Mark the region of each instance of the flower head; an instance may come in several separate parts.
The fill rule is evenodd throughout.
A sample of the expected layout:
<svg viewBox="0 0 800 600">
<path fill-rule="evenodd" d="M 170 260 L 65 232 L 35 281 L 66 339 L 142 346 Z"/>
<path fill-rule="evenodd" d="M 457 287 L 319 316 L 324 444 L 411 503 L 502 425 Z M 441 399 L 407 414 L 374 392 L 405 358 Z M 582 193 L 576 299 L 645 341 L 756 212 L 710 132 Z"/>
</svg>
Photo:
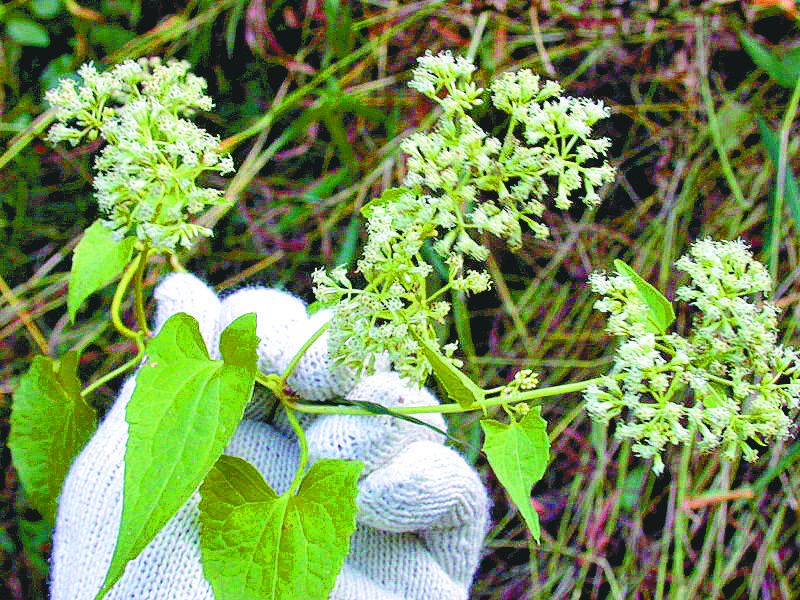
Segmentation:
<svg viewBox="0 0 800 600">
<path fill-rule="evenodd" d="M 79 68 L 80 83 L 70 79 L 63 80 L 47 94 L 47 99 L 55 109 L 57 122 L 50 129 L 48 139 L 53 143 L 66 142 L 72 145 L 101 137 L 106 143 L 95 160 L 96 175 L 94 181 L 96 196 L 105 223 L 120 238 L 131 232 L 156 250 L 171 251 L 179 247 L 188 247 L 197 237 L 211 235 L 210 229 L 187 222 L 191 215 L 197 214 L 208 206 L 224 203 L 221 191 L 199 186 L 195 180 L 204 172 L 230 173 L 233 169 L 232 157 L 219 151 L 219 140 L 187 119 L 198 110 L 211 110 L 213 103 L 205 93 L 206 81 L 189 72 L 189 64 L 180 60 L 163 63 L 159 58 L 125 62 L 102 74 L 90 63 Z"/>
<path fill-rule="evenodd" d="M 754 259 L 744 241 L 716 241 L 705 239 L 694 244 L 675 265 L 690 276 L 690 282 L 677 291 L 678 298 L 692 304 L 696 309 L 688 335 L 646 333 L 642 326 L 649 310 L 633 291 L 629 277 L 594 274 L 590 280 L 594 291 L 604 296 L 595 307 L 611 314 L 607 330 L 623 340 L 616 353 L 612 375 L 584 391 L 588 410 L 593 419 L 604 422 L 624 414 L 624 422 L 617 424 L 616 436 L 634 441 L 633 450 L 643 458 L 653 458 L 653 470 L 658 473 L 665 467 L 661 456 L 668 445 L 686 443 L 695 439 L 702 450 L 720 449 L 724 456 L 731 459 L 741 456 L 750 461 L 758 459 L 756 448 L 771 440 L 787 438 L 792 424 L 788 412 L 800 405 L 800 365 L 796 351 L 778 344 L 778 307 L 759 298 L 773 286 L 765 267 Z"/>
<path fill-rule="evenodd" d="M 419 342 L 441 349 L 445 357 L 452 357 L 456 345 L 440 346 L 434 325 L 444 322 L 450 307 L 442 291 L 478 294 L 490 288 L 491 278 L 479 264 L 490 256 L 481 236 L 484 232 L 505 240 L 512 249 L 519 249 L 526 229 L 543 238 L 549 233 L 541 218 L 548 203 L 567 209 L 575 196 L 583 195 L 584 203 L 593 207 L 599 200 L 596 190 L 613 178 L 613 169 L 601 159 L 609 147 L 608 140 L 591 138 L 592 125 L 609 113 L 601 103 L 564 97 L 558 84 L 540 81 L 529 69 L 503 75 L 493 83 L 489 95 L 473 81 L 476 66 L 468 59 L 445 52 L 435 55 L 429 52 L 419 58 L 409 86 L 438 104 L 443 112 L 432 130 L 414 133 L 402 142 L 407 171 L 402 187 L 390 189 L 363 208 L 369 235 L 357 267 L 368 283 L 366 289 L 358 290 L 337 276 L 315 275 L 317 297 L 337 305 L 333 321 L 330 348 L 336 358 L 357 368 L 369 362 L 371 353 L 388 354 L 400 372 L 421 383 L 432 371 Z M 490 113 L 505 129 L 505 134 L 495 138 L 476 121 L 475 108 L 489 103 Z M 429 295 L 428 276 L 433 272 L 432 261 L 439 261 L 439 271 L 446 270 L 447 281 L 443 290 Z"/>
</svg>

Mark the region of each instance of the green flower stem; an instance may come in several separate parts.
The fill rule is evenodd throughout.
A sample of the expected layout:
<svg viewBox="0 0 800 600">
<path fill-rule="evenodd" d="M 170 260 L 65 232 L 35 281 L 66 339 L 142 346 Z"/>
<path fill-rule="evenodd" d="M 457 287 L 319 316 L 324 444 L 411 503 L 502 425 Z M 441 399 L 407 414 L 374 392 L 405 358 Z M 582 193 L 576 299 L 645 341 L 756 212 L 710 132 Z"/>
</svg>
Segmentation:
<svg viewBox="0 0 800 600">
<path fill-rule="evenodd" d="M 174 272 L 185 273 L 187 272 L 186 268 L 181 264 L 176 254 L 170 254 L 168 259 L 170 266 Z"/>
<path fill-rule="evenodd" d="M 144 273 L 146 268 L 148 255 L 150 249 L 146 244 L 138 258 L 138 262 L 133 281 L 134 289 L 134 308 L 138 327 L 145 335 L 149 337 L 151 333 L 148 327 L 144 304 L 143 283 Z"/>
<path fill-rule="evenodd" d="M 689 442 L 682 448 L 678 473 L 677 492 L 675 499 L 674 544 L 672 566 L 672 578 L 670 586 L 670 597 L 678 600 L 686 597 L 684 566 L 685 549 L 684 544 L 688 537 L 688 529 L 687 516 L 683 506 L 684 501 L 688 492 L 690 461 L 692 457 L 693 442 L 696 436 L 696 429 L 692 427 Z"/>
<path fill-rule="evenodd" d="M 509 120 L 508 126 L 501 151 L 500 157 L 498 162 L 502 162 L 506 158 L 513 147 L 512 143 L 514 131 L 518 122 L 515 116 L 512 115 Z"/>
<path fill-rule="evenodd" d="M 121 316 L 121 304 L 127 290 L 138 268 L 138 258 L 129 264 L 118 284 L 111 305 L 111 317 L 112 323 L 117 331 L 122 335 L 130 339 L 138 339 L 141 334 L 127 327 L 124 323 Z"/>
<path fill-rule="evenodd" d="M 137 346 L 137 354 L 131 359 L 119 367 L 111 371 L 85 387 L 80 393 L 81 397 L 85 398 L 95 390 L 107 382 L 113 379 L 135 367 L 141 362 L 145 354 L 145 346 L 141 334 L 134 339 Z"/>
<path fill-rule="evenodd" d="M 564 395 L 570 393 L 581 391 L 593 384 L 599 384 L 603 378 L 594 378 L 587 380 L 532 390 L 509 397 L 499 397 L 490 399 L 478 404 L 474 404 L 466 408 L 456 403 L 434 405 L 402 407 L 393 408 L 393 412 L 404 415 L 427 414 L 433 413 L 448 414 L 481 411 L 496 407 L 531 401 L 542 398 Z M 361 415 L 368 415 L 375 414 L 366 410 L 347 406 L 343 406 L 319 404 L 310 404 L 287 401 L 286 405 L 290 408 L 297 411 L 312 414 Z"/>
<path fill-rule="evenodd" d="M 449 291 L 453 286 L 453 281 L 449 281 L 433 293 L 427 299 L 426 303 L 430 304 L 443 294 Z M 426 290 L 426 287 L 424 285 L 420 287 L 422 290 Z"/>
<path fill-rule="evenodd" d="M 327 331 L 331 324 L 331 320 L 328 320 L 308 339 L 292 358 L 285 370 L 280 377 L 281 385 L 283 387 L 288 379 L 291 375 L 304 354 L 314 343 L 321 336 Z"/>
<path fill-rule="evenodd" d="M 289 406 L 287 402 L 283 402 L 284 407 L 289 424 L 296 435 L 300 448 L 299 463 L 288 493 L 293 495 L 298 491 L 304 475 L 308 461 L 308 446 L 304 431 L 293 411 Z"/>
</svg>

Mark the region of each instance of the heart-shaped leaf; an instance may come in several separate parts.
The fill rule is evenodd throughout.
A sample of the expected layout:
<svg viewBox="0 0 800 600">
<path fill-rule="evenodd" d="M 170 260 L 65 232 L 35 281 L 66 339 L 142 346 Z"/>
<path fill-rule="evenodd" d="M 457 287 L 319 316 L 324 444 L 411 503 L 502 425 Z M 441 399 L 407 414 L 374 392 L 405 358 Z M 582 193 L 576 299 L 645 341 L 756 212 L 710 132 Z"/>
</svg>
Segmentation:
<svg viewBox="0 0 800 600">
<path fill-rule="evenodd" d="M 363 464 L 352 461 L 327 459 L 316 462 L 305 476 L 296 495 L 289 493 L 278 496 L 251 464 L 239 458 L 223 455 L 205 479 L 200 491 L 201 550 L 204 574 L 212 586 L 216 600 L 326 600 L 332 589 L 349 549 L 350 538 L 355 529 L 357 484 Z"/>
<path fill-rule="evenodd" d="M 546 430 L 547 423 L 541 416 L 541 407 L 535 406 L 519 421 L 513 420 L 508 424 L 489 419 L 482 420 L 481 425 L 485 434 L 483 449 L 496 476 L 520 511 L 528 526 L 534 539 L 538 542 L 540 537 L 540 526 L 538 516 L 533 508 L 530 495 L 532 486 L 542 478 L 549 461 L 549 440 Z"/>
<path fill-rule="evenodd" d="M 31 367 L 21 379 L 13 398 L 11 425 L 8 444 L 12 454 L 12 458 L 28 500 L 50 523 L 54 524 L 58 496 L 70 465 L 96 429 L 96 414 L 80 395 L 81 385 L 76 375 L 78 356 L 76 352 L 68 352 L 62 359 L 56 360 L 43 356 L 34 357 Z"/>
<path fill-rule="evenodd" d="M 220 340 L 221 360 L 211 360 L 195 319 L 187 314 L 179 313 L 168 319 L 157 336 L 148 345 L 146 362 L 138 373 L 135 390 L 127 406 L 126 417 L 129 427 L 126 451 L 122 517 L 117 543 L 106 579 L 98 598 L 102 598 L 122 575 L 126 564 L 140 553 L 199 486 L 226 446 L 243 416 L 245 407 L 251 398 L 255 379 L 257 355 L 256 316 L 252 313 L 239 317 L 222 332 Z"/>
</svg>

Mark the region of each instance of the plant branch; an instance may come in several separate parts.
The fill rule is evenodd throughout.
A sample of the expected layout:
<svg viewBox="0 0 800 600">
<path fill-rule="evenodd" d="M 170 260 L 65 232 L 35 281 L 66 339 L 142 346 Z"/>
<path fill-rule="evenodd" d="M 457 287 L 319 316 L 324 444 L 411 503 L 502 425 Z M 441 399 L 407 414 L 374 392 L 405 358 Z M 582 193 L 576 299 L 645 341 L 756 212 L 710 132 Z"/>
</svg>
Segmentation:
<svg viewBox="0 0 800 600">
<path fill-rule="evenodd" d="M 147 318 L 145 313 L 143 289 L 143 279 L 147 263 L 147 259 L 149 251 L 149 247 L 145 245 L 139 256 L 133 282 L 134 288 L 134 308 L 138 327 L 148 338 L 151 334 L 147 324 Z"/>
<path fill-rule="evenodd" d="M 289 424 L 296 435 L 300 449 L 299 461 L 298 466 L 291 484 L 288 493 L 294 495 L 298 490 L 304 476 L 308 460 L 308 446 L 304 431 L 293 411 L 289 406 L 287 402 L 283 402 L 284 407 Z"/>
<path fill-rule="evenodd" d="M 134 339 L 137 346 L 137 354 L 131 359 L 119 367 L 102 376 L 95 381 L 85 387 L 80 393 L 81 397 L 85 398 L 102 385 L 135 367 L 139 364 L 144 357 L 145 351 L 145 346 L 141 334 Z"/>
<path fill-rule="evenodd" d="M 292 358 L 285 370 L 280 377 L 281 384 L 283 386 L 294 371 L 303 356 L 314 343 L 318 339 L 327 331 L 331 324 L 331 320 L 328 320 L 308 339 Z"/>
<path fill-rule="evenodd" d="M 138 268 L 138 258 L 129 264 L 118 284 L 112 301 L 111 310 L 111 320 L 116 330 L 122 335 L 130 339 L 139 339 L 140 333 L 131 329 L 124 324 L 121 314 L 121 305 L 125 294 Z"/>
<path fill-rule="evenodd" d="M 504 396 L 490 399 L 464 408 L 459 403 L 452 403 L 433 405 L 397 407 L 391 410 L 395 413 L 403 415 L 428 414 L 434 413 L 445 414 L 454 414 L 480 411 L 501 406 L 514 404 L 581 391 L 593 384 L 599 383 L 603 378 L 595 378 L 587 380 L 535 389 L 508 397 Z M 370 415 L 375 414 L 367 410 L 348 406 L 304 403 L 287 401 L 286 405 L 295 411 L 312 414 L 361 415 Z"/>
</svg>

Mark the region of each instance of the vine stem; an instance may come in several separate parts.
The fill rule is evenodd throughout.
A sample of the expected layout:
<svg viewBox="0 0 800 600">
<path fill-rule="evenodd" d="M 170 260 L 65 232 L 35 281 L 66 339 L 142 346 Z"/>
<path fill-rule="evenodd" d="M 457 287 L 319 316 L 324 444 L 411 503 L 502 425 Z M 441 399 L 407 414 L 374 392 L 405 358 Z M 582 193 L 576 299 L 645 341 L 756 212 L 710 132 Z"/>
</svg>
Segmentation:
<svg viewBox="0 0 800 600">
<path fill-rule="evenodd" d="M 309 338 L 295 354 L 280 377 L 282 387 L 294 371 L 303 356 L 314 343 L 318 339 L 326 332 L 331 325 L 332 320 L 328 320 Z"/>
<path fill-rule="evenodd" d="M 299 463 L 290 487 L 288 493 L 292 495 L 296 494 L 302 482 L 308 462 L 308 445 L 304 431 L 293 411 L 289 406 L 287 402 L 283 401 L 284 407 L 287 418 L 290 425 L 297 437 L 300 451 L 299 458 Z"/>
<path fill-rule="evenodd" d="M 138 258 L 129 264 L 119 282 L 115 291 L 111 306 L 111 317 L 112 323 L 117 331 L 126 338 L 133 339 L 138 339 L 141 334 L 127 327 L 124 323 L 121 316 L 121 303 L 127 290 L 139 267 L 139 261 Z"/>
<path fill-rule="evenodd" d="M 144 274 L 146 267 L 149 248 L 146 244 L 138 258 L 138 262 L 133 281 L 134 289 L 134 308 L 138 327 L 143 332 L 145 336 L 149 337 L 151 333 L 148 327 L 144 304 L 143 283 Z"/>
<path fill-rule="evenodd" d="M 181 264 L 176 254 L 169 254 L 168 260 L 170 265 L 174 272 L 185 273 L 187 272 L 186 268 Z"/>
<path fill-rule="evenodd" d="M 85 387 L 80 393 L 81 398 L 85 398 L 95 390 L 107 382 L 135 367 L 140 363 L 144 356 L 145 352 L 145 346 L 141 334 L 134 339 L 137 346 L 137 354 L 131 359 L 119 367 L 102 376 L 95 381 Z"/>
<path fill-rule="evenodd" d="M 532 390 L 509 397 L 498 397 L 465 407 L 457 403 L 418 406 L 398 407 L 391 409 L 395 414 L 408 415 L 437 413 L 444 414 L 453 414 L 480 411 L 496 407 L 524 402 L 581 391 L 593 384 L 599 383 L 603 378 L 599 377 L 587 380 Z M 311 414 L 363 415 L 370 415 L 375 414 L 367 410 L 348 406 L 316 404 L 309 404 L 285 400 L 283 404 L 295 411 Z"/>
</svg>

